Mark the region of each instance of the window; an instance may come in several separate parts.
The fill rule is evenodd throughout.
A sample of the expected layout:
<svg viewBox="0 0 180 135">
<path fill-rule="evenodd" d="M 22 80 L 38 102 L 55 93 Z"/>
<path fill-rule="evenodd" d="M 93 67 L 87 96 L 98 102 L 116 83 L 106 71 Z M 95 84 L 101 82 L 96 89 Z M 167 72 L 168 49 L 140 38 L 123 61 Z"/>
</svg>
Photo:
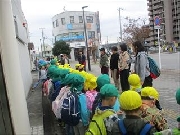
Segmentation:
<svg viewBox="0 0 180 135">
<path fill-rule="evenodd" d="M 87 23 L 93 23 L 93 16 L 86 16 L 86 19 Z"/>
<path fill-rule="evenodd" d="M 70 23 L 74 23 L 74 16 L 70 16 Z"/>
<path fill-rule="evenodd" d="M 61 24 L 64 25 L 65 25 L 65 18 L 61 18 Z"/>
<path fill-rule="evenodd" d="M 56 21 L 56 27 L 60 26 L 59 25 L 58 18 Z"/>
<path fill-rule="evenodd" d="M 83 23 L 83 17 L 81 16 L 79 16 L 79 23 Z"/>
<path fill-rule="evenodd" d="M 88 31 L 88 39 L 91 39 L 95 38 L 95 31 Z"/>
<path fill-rule="evenodd" d="M 53 28 L 55 28 L 55 22 L 53 22 Z"/>
</svg>

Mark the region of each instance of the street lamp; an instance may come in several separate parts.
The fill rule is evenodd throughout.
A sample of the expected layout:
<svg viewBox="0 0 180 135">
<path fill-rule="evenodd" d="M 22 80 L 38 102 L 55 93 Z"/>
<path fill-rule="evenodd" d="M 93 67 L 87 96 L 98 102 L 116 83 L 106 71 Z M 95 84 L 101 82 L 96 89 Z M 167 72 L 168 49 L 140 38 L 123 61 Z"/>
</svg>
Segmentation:
<svg viewBox="0 0 180 135">
<path fill-rule="evenodd" d="M 83 6 L 82 8 L 83 12 L 83 16 L 84 28 L 85 38 L 86 50 L 87 54 L 88 66 L 88 70 L 91 71 L 90 60 L 90 58 L 88 48 L 87 38 L 86 27 L 84 13 L 84 8 L 87 8 L 89 6 Z"/>
</svg>

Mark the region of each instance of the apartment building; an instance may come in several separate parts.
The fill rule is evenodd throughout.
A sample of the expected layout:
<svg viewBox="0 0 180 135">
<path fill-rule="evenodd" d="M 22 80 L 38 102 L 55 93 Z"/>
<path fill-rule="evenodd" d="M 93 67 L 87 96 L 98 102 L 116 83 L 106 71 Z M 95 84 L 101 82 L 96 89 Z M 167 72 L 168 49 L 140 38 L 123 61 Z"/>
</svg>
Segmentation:
<svg viewBox="0 0 180 135">
<path fill-rule="evenodd" d="M 52 31 L 56 41 L 62 40 L 70 44 L 71 50 L 71 58 L 72 60 L 76 59 L 79 51 L 83 51 L 85 55 L 86 53 L 86 49 L 84 28 L 83 13 L 82 11 L 65 11 L 61 13 L 56 15 L 52 18 L 52 23 L 53 27 Z M 101 36 L 100 38 L 100 27 L 99 12 L 84 11 L 84 15 L 86 27 L 87 34 L 88 48 L 89 54 L 91 55 L 92 46 L 96 45 L 98 47 Z"/>
<path fill-rule="evenodd" d="M 160 38 L 160 41 L 172 43 L 173 41 L 180 42 L 180 0 L 146 0 L 148 1 L 147 5 L 148 5 L 150 27 L 151 30 L 150 35 L 149 42 L 150 40 L 150 45 L 154 45 L 157 43 L 158 37 L 158 30 L 154 28 L 154 18 L 155 16 L 159 16 L 161 20 Z"/>
</svg>

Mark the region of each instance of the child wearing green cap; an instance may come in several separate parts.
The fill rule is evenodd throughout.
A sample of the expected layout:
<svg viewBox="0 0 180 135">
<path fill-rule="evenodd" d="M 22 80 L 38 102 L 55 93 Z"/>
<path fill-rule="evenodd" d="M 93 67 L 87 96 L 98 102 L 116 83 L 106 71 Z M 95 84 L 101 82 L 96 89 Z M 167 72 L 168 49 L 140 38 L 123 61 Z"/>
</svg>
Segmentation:
<svg viewBox="0 0 180 135">
<path fill-rule="evenodd" d="M 117 89 L 114 85 L 110 84 L 105 84 L 105 85 L 101 87 L 100 91 L 101 99 L 102 99 L 101 104 L 96 110 L 94 115 L 89 125 L 88 130 L 87 130 L 85 135 L 92 135 L 90 134 L 97 135 L 107 135 L 109 130 L 111 130 L 109 128 L 111 124 L 106 118 L 110 117 L 111 115 L 114 119 L 114 121 L 118 119 L 118 117 L 116 113 L 113 109 L 113 107 L 119 94 Z"/>
</svg>

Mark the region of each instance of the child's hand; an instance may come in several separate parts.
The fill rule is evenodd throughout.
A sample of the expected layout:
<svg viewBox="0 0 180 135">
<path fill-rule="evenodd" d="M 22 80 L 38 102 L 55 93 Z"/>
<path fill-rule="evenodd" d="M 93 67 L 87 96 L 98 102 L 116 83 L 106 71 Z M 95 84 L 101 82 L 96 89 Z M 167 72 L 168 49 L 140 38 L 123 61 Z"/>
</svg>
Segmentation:
<svg viewBox="0 0 180 135">
<path fill-rule="evenodd" d="M 122 115 L 124 112 L 120 110 L 120 111 L 115 112 L 118 114 L 116 115 Z"/>
</svg>

